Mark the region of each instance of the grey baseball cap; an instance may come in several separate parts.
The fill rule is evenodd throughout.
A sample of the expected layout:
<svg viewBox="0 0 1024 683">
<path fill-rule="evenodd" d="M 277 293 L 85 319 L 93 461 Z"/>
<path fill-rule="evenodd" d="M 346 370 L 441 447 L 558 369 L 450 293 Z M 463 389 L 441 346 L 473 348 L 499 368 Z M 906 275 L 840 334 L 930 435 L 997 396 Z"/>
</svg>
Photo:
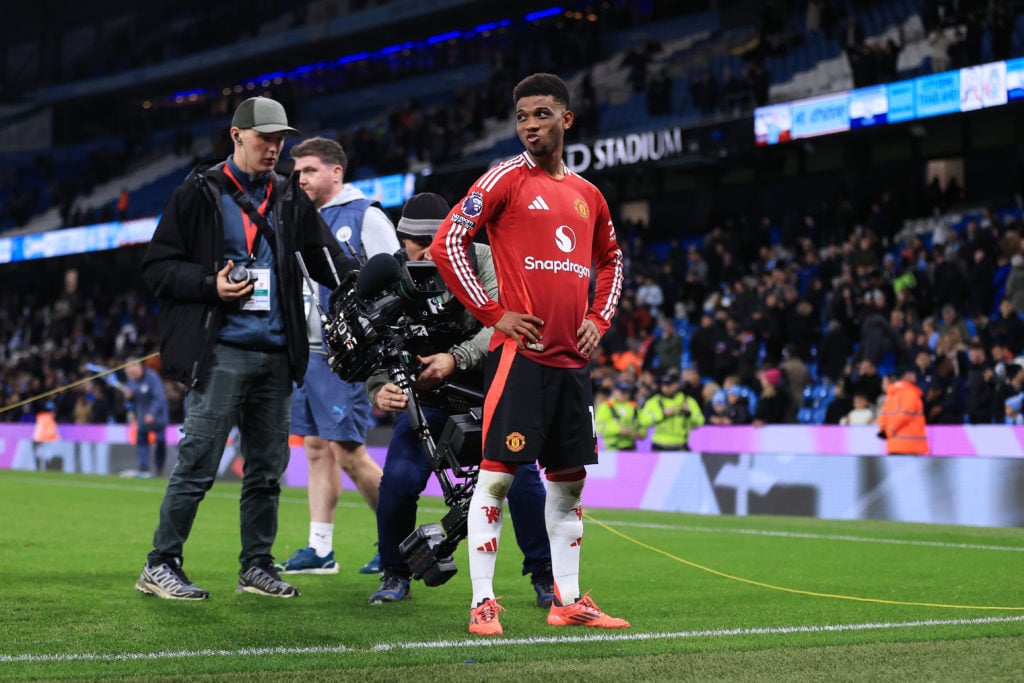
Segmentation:
<svg viewBox="0 0 1024 683">
<path fill-rule="evenodd" d="M 289 126 L 285 109 L 278 101 L 263 97 L 252 97 L 242 102 L 235 111 L 232 119 L 231 126 L 241 129 L 252 129 L 262 133 L 284 132 L 290 135 L 299 135 L 299 131 Z"/>
</svg>

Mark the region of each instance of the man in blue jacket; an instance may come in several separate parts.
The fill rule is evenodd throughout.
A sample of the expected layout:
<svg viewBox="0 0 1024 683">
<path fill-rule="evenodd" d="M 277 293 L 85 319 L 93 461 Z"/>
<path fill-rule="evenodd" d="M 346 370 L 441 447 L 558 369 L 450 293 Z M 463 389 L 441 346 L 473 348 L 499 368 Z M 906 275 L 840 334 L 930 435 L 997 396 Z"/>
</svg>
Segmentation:
<svg viewBox="0 0 1024 683">
<path fill-rule="evenodd" d="M 125 399 L 131 401 L 136 423 L 136 449 L 138 460 L 137 477 L 150 478 L 154 473 L 158 475 L 162 473 L 166 457 L 166 444 L 165 433 L 168 421 L 168 405 L 161 378 L 154 370 L 147 367 L 140 361 L 126 365 Z M 153 468 L 151 470 L 149 461 L 150 447 L 149 438 L 152 433 L 155 444 Z"/>
</svg>

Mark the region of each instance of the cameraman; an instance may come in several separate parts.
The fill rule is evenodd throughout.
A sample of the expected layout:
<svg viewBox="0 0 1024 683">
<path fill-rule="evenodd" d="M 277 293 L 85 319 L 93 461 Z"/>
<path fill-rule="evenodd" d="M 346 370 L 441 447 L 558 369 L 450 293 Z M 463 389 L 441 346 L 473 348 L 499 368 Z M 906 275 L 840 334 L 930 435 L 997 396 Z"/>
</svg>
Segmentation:
<svg viewBox="0 0 1024 683">
<path fill-rule="evenodd" d="M 379 371 L 366 381 L 366 390 L 375 406 L 382 411 L 398 413 L 386 457 L 377 508 L 379 548 L 383 573 L 380 587 L 369 599 L 369 604 L 380 604 L 402 600 L 409 596 L 411 571 L 399 552 L 399 544 L 415 530 L 418 499 L 432 472 L 419 437 L 413 429 L 405 412 L 408 398 L 398 386 L 388 380 L 386 372 Z M 459 339 L 446 339 L 431 328 L 430 341 L 435 348 L 416 357 L 422 365 L 414 386 L 419 397 L 452 377 L 465 386 L 483 387 L 482 368 L 492 330 L 481 326 L 448 292 L 440 296 L 443 310 L 458 321 Z M 509 492 L 509 504 L 518 542 L 524 554 L 523 575 L 530 573 L 539 606 L 548 607 L 554 598 L 550 559 L 550 548 L 544 522 L 545 492 L 535 465 L 520 468 Z M 396 230 L 408 261 L 432 260 L 428 247 L 449 209 L 443 198 L 433 193 L 421 193 L 409 198 Z M 474 244 L 477 273 L 492 296 L 497 296 L 497 280 L 489 247 Z M 423 412 L 432 434 L 440 434 L 448 418 L 444 410 L 424 405 Z"/>
</svg>

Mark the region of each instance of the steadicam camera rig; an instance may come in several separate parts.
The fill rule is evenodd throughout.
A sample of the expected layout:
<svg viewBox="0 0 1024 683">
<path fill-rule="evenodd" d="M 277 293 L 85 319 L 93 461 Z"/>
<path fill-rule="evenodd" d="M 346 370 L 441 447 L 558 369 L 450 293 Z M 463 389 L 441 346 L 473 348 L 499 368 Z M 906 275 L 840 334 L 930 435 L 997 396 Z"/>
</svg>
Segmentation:
<svg viewBox="0 0 1024 683">
<path fill-rule="evenodd" d="M 363 382 L 379 369 L 385 369 L 390 380 L 408 396 L 406 414 L 423 447 L 427 460 L 440 486 L 449 511 L 438 523 L 421 525 L 400 544 L 400 552 L 411 569 L 412 577 L 434 587 L 447 582 L 458 570 L 451 555 L 467 533 L 468 507 L 476 484 L 481 451 L 482 392 L 471 388 L 447 383 L 430 391 L 429 403 L 443 406 L 450 416 L 437 442 L 433 437 L 415 389 L 415 356 L 428 346 L 428 339 L 444 335 L 444 327 L 455 324 L 446 316 L 439 316 L 434 304 L 445 289 L 431 261 L 401 262 L 390 254 L 377 254 L 342 279 L 335 277 L 338 285 L 329 298 L 329 311 L 319 310 L 329 366 L 343 381 Z M 312 291 L 318 291 L 310 280 L 301 255 L 295 253 L 301 269 Z"/>
</svg>

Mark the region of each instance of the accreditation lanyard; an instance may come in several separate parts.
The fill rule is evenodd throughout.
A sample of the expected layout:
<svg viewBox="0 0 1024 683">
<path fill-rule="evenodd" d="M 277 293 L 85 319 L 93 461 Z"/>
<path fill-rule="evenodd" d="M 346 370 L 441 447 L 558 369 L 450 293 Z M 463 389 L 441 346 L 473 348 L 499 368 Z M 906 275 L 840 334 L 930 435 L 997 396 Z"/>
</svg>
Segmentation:
<svg viewBox="0 0 1024 683">
<path fill-rule="evenodd" d="M 257 243 L 257 237 L 259 233 L 257 225 L 250 218 L 246 211 L 242 210 L 242 217 L 247 243 L 247 247 L 251 262 L 255 261 L 255 250 Z M 259 215 L 264 216 L 269 203 L 272 191 L 273 184 L 272 179 L 268 181 L 266 196 L 263 202 L 256 210 Z M 225 175 L 229 177 L 241 193 L 246 194 L 239 181 L 235 177 L 229 165 L 225 164 L 223 168 Z"/>
</svg>

